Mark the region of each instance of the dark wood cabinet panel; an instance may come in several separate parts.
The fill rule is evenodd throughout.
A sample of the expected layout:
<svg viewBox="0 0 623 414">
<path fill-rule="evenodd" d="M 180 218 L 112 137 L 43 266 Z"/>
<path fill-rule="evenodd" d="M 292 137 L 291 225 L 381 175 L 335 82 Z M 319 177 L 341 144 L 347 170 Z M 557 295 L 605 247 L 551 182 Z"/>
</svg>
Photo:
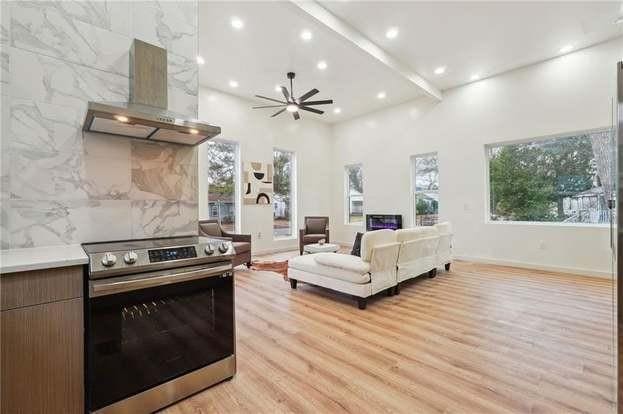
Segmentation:
<svg viewBox="0 0 623 414">
<path fill-rule="evenodd" d="M 80 297 L 83 295 L 83 269 L 80 265 L 50 269 L 13 273 L 0 276 L 0 308 L 4 310 Z"/>
<path fill-rule="evenodd" d="M 83 298 L 77 298 L 64 301 L 8 310 L 0 313 L 1 332 L 0 337 L 1 370 L 0 375 L 1 400 L 0 407 L 3 414 L 19 414 L 58 413 L 68 414 L 84 412 L 83 369 Z"/>
</svg>

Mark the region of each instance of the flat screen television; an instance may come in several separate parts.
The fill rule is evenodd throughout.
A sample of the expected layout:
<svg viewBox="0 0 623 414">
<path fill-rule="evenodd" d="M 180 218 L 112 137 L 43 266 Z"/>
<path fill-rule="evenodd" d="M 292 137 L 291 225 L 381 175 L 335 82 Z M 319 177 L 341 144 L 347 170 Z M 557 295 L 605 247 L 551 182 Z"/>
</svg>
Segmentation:
<svg viewBox="0 0 623 414">
<path fill-rule="evenodd" d="M 382 229 L 387 229 L 396 230 L 402 228 L 402 215 L 373 214 L 366 214 L 366 231 L 370 231 Z"/>
</svg>

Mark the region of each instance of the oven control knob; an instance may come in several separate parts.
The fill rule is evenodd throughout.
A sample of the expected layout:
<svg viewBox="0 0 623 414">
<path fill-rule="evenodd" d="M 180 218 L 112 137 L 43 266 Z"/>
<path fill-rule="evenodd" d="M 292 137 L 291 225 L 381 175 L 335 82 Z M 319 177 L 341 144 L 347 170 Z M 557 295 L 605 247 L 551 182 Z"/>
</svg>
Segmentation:
<svg viewBox="0 0 623 414">
<path fill-rule="evenodd" d="M 103 257 L 101 261 L 102 265 L 106 267 L 110 267 L 115 265 L 117 260 L 116 256 L 110 252 L 106 252 Z"/>
<path fill-rule="evenodd" d="M 207 255 L 212 255 L 214 252 L 214 250 L 211 244 L 207 244 L 204 250 Z"/>
<path fill-rule="evenodd" d="M 125 263 L 128 264 L 133 264 L 137 261 L 138 257 L 137 253 L 133 251 L 128 251 L 130 252 L 125 253 L 124 258 L 123 258 Z"/>
<path fill-rule="evenodd" d="M 229 246 L 228 243 L 224 242 L 220 244 L 218 248 L 220 252 L 224 254 L 225 253 L 229 250 Z"/>
</svg>

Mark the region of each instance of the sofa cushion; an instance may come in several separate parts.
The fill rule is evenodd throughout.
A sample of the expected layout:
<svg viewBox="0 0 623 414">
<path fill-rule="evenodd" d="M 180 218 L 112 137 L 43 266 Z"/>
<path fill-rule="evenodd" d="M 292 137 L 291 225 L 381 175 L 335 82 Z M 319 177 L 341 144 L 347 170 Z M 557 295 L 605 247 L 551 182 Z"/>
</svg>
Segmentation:
<svg viewBox="0 0 623 414">
<path fill-rule="evenodd" d="M 322 265 L 333 267 L 361 274 L 369 272 L 370 268 L 369 264 L 357 257 L 351 255 L 331 253 L 319 253 L 314 256 L 316 262 Z"/>
<path fill-rule="evenodd" d="M 382 229 L 380 230 L 370 231 L 365 233 L 362 237 L 361 246 L 361 259 L 367 262 L 371 261 L 372 250 L 377 246 L 394 243 L 396 242 L 396 236 L 395 231 L 387 229 Z"/>
<path fill-rule="evenodd" d="M 440 234 L 452 234 L 452 227 L 450 222 L 442 222 L 440 223 L 439 223 L 434 226 Z"/>
<path fill-rule="evenodd" d="M 351 255 L 359 257 L 361 257 L 361 239 L 363 235 L 363 233 L 359 232 L 357 232 L 353 246 L 351 251 Z"/>
<path fill-rule="evenodd" d="M 289 260 L 288 264 L 289 268 L 295 269 L 306 272 L 323 276 L 356 284 L 363 284 L 371 282 L 369 273 L 362 273 L 336 267 L 328 266 L 318 263 L 315 259 L 320 255 L 337 255 L 349 257 L 357 259 L 355 256 L 343 255 L 335 253 L 318 253 L 316 254 L 312 254 L 299 256 Z"/>
<path fill-rule="evenodd" d="M 219 224 L 215 222 L 211 222 L 209 223 L 199 223 L 200 228 L 203 233 L 207 235 L 212 236 L 221 237 L 222 235 L 221 229 Z"/>
<path fill-rule="evenodd" d="M 438 236 L 439 234 L 435 226 L 420 226 L 413 228 L 396 230 L 397 241 L 402 242 Z"/>
<path fill-rule="evenodd" d="M 233 246 L 236 253 L 237 254 L 245 253 L 250 251 L 251 249 L 251 243 L 247 242 L 232 242 Z"/>
<path fill-rule="evenodd" d="M 325 239 L 327 235 L 323 234 L 307 234 L 303 236 L 303 241 L 308 242 L 316 242 L 320 240 L 321 239 Z"/>
<path fill-rule="evenodd" d="M 326 229 L 327 223 L 327 219 L 323 218 L 308 218 L 306 221 L 306 234 L 324 234 Z"/>
</svg>

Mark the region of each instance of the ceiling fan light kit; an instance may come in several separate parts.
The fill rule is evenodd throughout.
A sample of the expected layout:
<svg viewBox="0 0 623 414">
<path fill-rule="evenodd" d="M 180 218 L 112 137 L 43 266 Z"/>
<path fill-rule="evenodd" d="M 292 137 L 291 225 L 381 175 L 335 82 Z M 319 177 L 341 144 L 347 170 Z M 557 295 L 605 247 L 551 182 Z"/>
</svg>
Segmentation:
<svg viewBox="0 0 623 414">
<path fill-rule="evenodd" d="M 281 86 L 280 90 L 284 97 L 285 101 L 259 95 L 255 95 L 256 97 L 277 103 L 279 105 L 266 105 L 253 107 L 253 109 L 270 108 L 283 108 L 270 116 L 273 117 L 279 115 L 285 111 L 292 113 L 294 119 L 299 121 L 300 117 L 299 110 L 302 110 L 323 115 L 324 111 L 313 108 L 310 106 L 333 104 L 333 100 L 328 100 L 308 101 L 308 99 L 320 92 L 314 88 L 297 98 L 294 97 L 293 81 L 295 77 L 295 72 L 288 72 L 287 77 L 290 82 L 290 91 L 287 87 Z"/>
</svg>

